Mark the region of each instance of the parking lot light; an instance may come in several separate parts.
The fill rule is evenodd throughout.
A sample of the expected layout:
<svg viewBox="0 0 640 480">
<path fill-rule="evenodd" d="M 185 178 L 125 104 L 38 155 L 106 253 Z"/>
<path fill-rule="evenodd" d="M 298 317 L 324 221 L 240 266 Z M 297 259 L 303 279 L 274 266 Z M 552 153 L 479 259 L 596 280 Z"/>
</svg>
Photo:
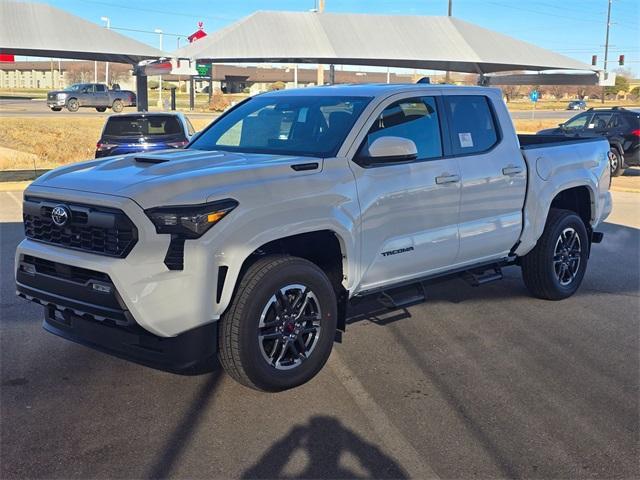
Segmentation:
<svg viewBox="0 0 640 480">
<path fill-rule="evenodd" d="M 163 107 L 162 98 L 162 76 L 160 73 L 159 78 L 159 86 L 158 84 L 159 91 L 158 104 L 157 102 L 158 107 L 162 108 Z M 159 48 L 162 52 L 163 46 L 163 30 L 161 29 L 155 29 L 154 32 L 159 34 Z"/>
<path fill-rule="evenodd" d="M 105 82 L 107 85 L 107 89 L 109 86 L 109 62 L 105 62 Z M 107 30 L 110 30 L 110 18 L 102 15 L 101 20 L 106 23 L 106 26 Z"/>
</svg>

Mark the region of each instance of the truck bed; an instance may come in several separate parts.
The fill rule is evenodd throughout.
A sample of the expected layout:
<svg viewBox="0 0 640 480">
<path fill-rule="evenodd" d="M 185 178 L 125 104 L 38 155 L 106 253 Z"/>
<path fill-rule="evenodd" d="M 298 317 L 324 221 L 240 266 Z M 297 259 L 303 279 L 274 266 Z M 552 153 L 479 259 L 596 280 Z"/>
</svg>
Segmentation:
<svg viewBox="0 0 640 480">
<path fill-rule="evenodd" d="M 556 135 L 517 134 L 521 150 L 527 150 L 536 148 L 568 145 L 573 144 L 583 144 L 587 142 L 597 142 L 602 141 L 602 137 L 592 137 L 588 138 L 580 137 L 568 137 Z"/>
</svg>

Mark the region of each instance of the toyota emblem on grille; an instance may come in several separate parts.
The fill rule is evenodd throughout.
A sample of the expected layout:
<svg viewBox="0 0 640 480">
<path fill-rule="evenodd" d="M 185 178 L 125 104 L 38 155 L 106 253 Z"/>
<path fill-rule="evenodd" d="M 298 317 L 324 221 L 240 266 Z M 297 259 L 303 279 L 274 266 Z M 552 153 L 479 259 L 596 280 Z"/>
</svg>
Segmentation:
<svg viewBox="0 0 640 480">
<path fill-rule="evenodd" d="M 51 218 L 54 224 L 60 227 L 64 226 L 70 219 L 71 214 L 70 210 L 66 206 L 62 205 L 58 205 L 53 208 L 51 212 Z"/>
</svg>

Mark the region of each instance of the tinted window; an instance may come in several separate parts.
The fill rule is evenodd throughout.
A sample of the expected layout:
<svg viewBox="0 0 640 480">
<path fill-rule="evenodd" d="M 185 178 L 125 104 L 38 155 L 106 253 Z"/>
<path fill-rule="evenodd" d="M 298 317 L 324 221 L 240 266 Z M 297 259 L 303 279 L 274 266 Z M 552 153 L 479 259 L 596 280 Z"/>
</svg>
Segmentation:
<svg viewBox="0 0 640 480">
<path fill-rule="evenodd" d="M 105 92 L 106 90 L 106 89 L 105 85 L 99 84 L 101 85 L 96 85 L 96 91 L 99 92 Z"/>
<path fill-rule="evenodd" d="M 120 137 L 135 136 L 133 137 L 146 136 L 157 136 L 174 135 L 183 133 L 182 129 L 178 120 L 175 116 L 165 115 L 159 115 L 158 116 L 140 117 L 134 116 L 110 117 L 104 129 L 104 136 Z"/>
<path fill-rule="evenodd" d="M 420 97 L 400 100 L 386 107 L 371 127 L 367 137 L 364 150 L 378 138 L 385 136 L 393 136 L 405 138 L 413 141 L 416 145 L 419 159 L 437 158 L 442 156 L 442 145 L 439 121 L 435 99 L 431 97 Z"/>
<path fill-rule="evenodd" d="M 296 96 L 276 95 L 255 97 L 242 104 L 215 122 L 192 143 L 189 148 L 204 150 L 220 150 L 274 154 L 318 156 L 334 156 L 364 108 L 371 99 L 367 97 L 316 96 Z"/>
<path fill-rule="evenodd" d="M 606 113 L 595 113 L 589 123 L 587 127 L 589 129 L 602 130 L 606 129 L 608 124 L 612 117 L 612 113 Z"/>
<path fill-rule="evenodd" d="M 486 97 L 482 96 L 444 96 L 450 118 L 451 139 L 453 154 L 469 154 L 482 152 L 488 150 L 498 142 L 498 135 L 492 112 Z"/>
<path fill-rule="evenodd" d="M 585 113 L 576 116 L 564 123 L 564 128 L 570 130 L 577 129 L 581 129 L 585 127 L 587 120 L 591 117 L 592 113 Z"/>
</svg>

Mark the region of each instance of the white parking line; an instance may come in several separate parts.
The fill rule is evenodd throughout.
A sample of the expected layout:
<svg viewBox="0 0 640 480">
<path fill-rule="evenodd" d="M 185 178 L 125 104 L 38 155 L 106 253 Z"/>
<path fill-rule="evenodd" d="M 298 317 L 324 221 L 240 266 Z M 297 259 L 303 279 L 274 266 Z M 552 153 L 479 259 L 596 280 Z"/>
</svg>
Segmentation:
<svg viewBox="0 0 640 480">
<path fill-rule="evenodd" d="M 410 478 L 423 479 L 438 479 L 438 476 L 431 467 L 422 461 L 422 456 L 411 444 L 391 421 L 380 406 L 366 390 L 362 384 L 341 358 L 338 352 L 334 349 L 329 360 L 328 364 L 369 422 L 372 428 L 384 444 L 386 450 L 406 471 Z"/>
<path fill-rule="evenodd" d="M 10 192 L 4 192 L 6 193 L 11 197 L 18 206 L 22 209 L 22 200 L 17 198 L 14 193 L 15 192 L 8 191 Z"/>
</svg>

